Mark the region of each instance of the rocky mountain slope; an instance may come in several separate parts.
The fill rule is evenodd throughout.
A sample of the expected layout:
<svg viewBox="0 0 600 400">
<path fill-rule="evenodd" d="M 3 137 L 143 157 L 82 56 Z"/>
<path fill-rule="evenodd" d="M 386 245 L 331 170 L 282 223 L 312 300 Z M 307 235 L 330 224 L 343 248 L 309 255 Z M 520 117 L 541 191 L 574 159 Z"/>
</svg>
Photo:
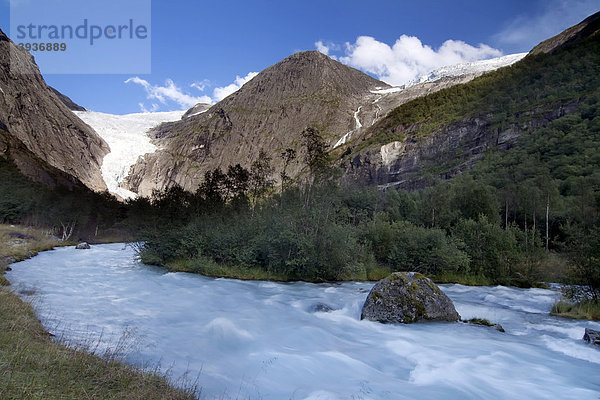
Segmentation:
<svg viewBox="0 0 600 400">
<path fill-rule="evenodd" d="M 298 158 L 288 167 L 288 174 L 294 177 L 303 167 L 300 142 L 302 130 L 310 126 L 318 128 L 331 146 L 347 133 L 356 128 L 357 122 L 355 115 L 362 104 L 374 102 L 379 96 L 371 92 L 377 88 L 389 88 L 389 86 L 359 71 L 346 66 L 316 51 L 295 54 L 266 69 L 236 92 L 204 112 L 176 122 L 164 124 L 153 132 L 159 151 L 145 156 L 134 166 L 129 177 L 129 190 L 147 195 L 155 188 L 163 189 L 176 183 L 190 190 L 195 190 L 207 171 L 219 167 L 224 168 L 239 163 L 247 168 L 257 159 L 260 149 L 264 150 L 272 156 L 274 169 L 281 171 L 283 161 L 279 154 L 289 147 L 298 151 Z"/>
<path fill-rule="evenodd" d="M 4 33 L 0 31 L 0 157 L 12 161 L 22 173 L 36 180 L 52 185 L 62 183 L 74 184 L 79 182 L 96 191 L 106 190 L 106 186 L 102 178 L 100 169 L 104 155 L 109 151 L 108 145 L 88 126 L 75 116 L 44 81 L 32 56 L 12 43 Z"/>
<path fill-rule="evenodd" d="M 553 121 L 575 111 L 583 100 L 600 89 L 600 83 L 597 72 L 600 68 L 600 35 L 597 27 L 598 13 L 577 26 L 577 35 L 572 34 L 573 28 L 551 40 L 554 51 L 539 52 L 540 45 L 531 53 L 537 57 L 528 57 L 513 66 L 485 75 L 465 85 L 454 86 L 427 96 L 417 98 L 395 109 L 369 129 L 364 130 L 333 152 L 344 171 L 346 180 L 357 180 L 366 184 L 377 184 L 383 187 L 396 186 L 407 189 L 418 189 L 437 179 L 446 179 L 473 167 L 489 151 L 508 149 L 514 145 L 520 135 L 533 134 Z"/>
</svg>

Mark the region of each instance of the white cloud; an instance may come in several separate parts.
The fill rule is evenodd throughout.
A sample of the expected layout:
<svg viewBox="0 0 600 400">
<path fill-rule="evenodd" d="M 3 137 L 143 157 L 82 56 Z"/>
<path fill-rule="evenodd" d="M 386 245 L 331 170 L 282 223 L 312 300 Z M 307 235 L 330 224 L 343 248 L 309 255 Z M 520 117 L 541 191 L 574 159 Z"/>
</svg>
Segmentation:
<svg viewBox="0 0 600 400">
<path fill-rule="evenodd" d="M 208 96 L 203 96 L 195 97 L 183 92 L 171 79 L 167 79 L 164 86 L 156 85 L 151 84 L 147 81 L 138 77 L 133 77 L 126 80 L 125 83 L 134 83 L 143 87 L 146 91 L 147 99 L 152 100 L 156 100 L 164 105 L 169 105 L 169 102 L 178 104 L 181 109 L 189 108 L 198 103 L 205 102 L 211 103 L 212 99 Z M 155 111 L 159 108 L 155 102 L 150 110 Z M 142 103 L 141 106 L 142 111 L 149 111 Z"/>
<path fill-rule="evenodd" d="M 326 55 L 335 60 L 338 60 L 337 56 L 331 54 L 332 51 L 336 51 L 340 50 L 340 46 L 334 43 L 330 42 L 328 42 L 318 41 L 314 43 L 316 50 Z"/>
<path fill-rule="evenodd" d="M 204 79 L 204 80 L 197 82 L 192 83 L 190 86 L 200 91 L 200 92 L 204 92 L 205 89 L 210 86 L 210 82 L 208 79 Z"/>
<path fill-rule="evenodd" d="M 186 93 L 176 85 L 172 79 L 167 79 L 164 85 L 154 85 L 145 80 L 138 77 L 133 77 L 126 80 L 125 83 L 134 83 L 143 87 L 146 93 L 146 100 L 154 100 L 150 106 L 148 106 L 142 102 L 138 104 L 142 112 L 154 112 L 159 111 L 163 106 L 172 111 L 173 104 L 177 104 L 180 109 L 188 109 L 199 103 L 213 104 L 222 100 L 226 97 L 238 90 L 247 82 L 257 75 L 257 72 L 251 72 L 243 77 L 237 76 L 233 83 L 222 87 L 214 88 L 212 97 L 208 95 L 197 96 L 193 96 Z M 211 84 L 207 79 L 190 84 L 189 86 L 202 92 L 206 90 Z"/>
<path fill-rule="evenodd" d="M 378 41 L 373 37 L 365 36 L 358 37 L 354 44 L 346 43 L 346 56 L 340 58 L 341 62 L 375 75 L 381 80 L 393 85 L 401 85 L 420 76 L 440 67 L 502 56 L 502 52 L 484 44 L 473 46 L 462 41 L 452 40 L 447 40 L 436 50 L 429 46 L 422 43 L 417 37 L 402 35 L 392 46 Z"/>
<path fill-rule="evenodd" d="M 538 15 L 521 15 L 517 17 L 512 21 L 499 33 L 493 37 L 499 43 L 517 48 L 521 51 L 527 51 L 540 42 L 558 34 L 567 28 L 576 24 L 592 14 L 600 10 L 600 5 L 598 0 L 548 0 L 544 2 L 544 8 Z"/>
<path fill-rule="evenodd" d="M 255 72 L 249 72 L 245 77 L 241 77 L 237 76 L 235 80 L 232 84 L 222 87 L 218 87 L 214 89 L 213 94 L 213 101 L 218 102 L 240 89 L 245 83 L 249 81 L 253 78 L 259 73 Z"/>
<path fill-rule="evenodd" d="M 317 41 L 316 43 L 315 41 L 315 46 L 318 51 L 326 55 L 329 55 L 330 49 L 331 48 L 327 45 L 326 45 L 321 41 Z"/>
<path fill-rule="evenodd" d="M 152 104 L 150 108 L 147 108 L 144 103 L 141 102 L 137 104 L 139 105 L 141 111 L 144 113 L 149 113 L 158 111 L 160 107 L 158 104 L 154 103 Z"/>
</svg>

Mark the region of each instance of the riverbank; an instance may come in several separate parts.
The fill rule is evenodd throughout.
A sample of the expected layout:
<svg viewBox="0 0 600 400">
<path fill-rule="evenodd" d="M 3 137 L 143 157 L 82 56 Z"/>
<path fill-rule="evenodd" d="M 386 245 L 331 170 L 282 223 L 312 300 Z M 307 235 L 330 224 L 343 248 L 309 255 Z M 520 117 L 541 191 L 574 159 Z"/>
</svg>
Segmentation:
<svg viewBox="0 0 600 400">
<path fill-rule="evenodd" d="M 101 357 L 87 353 L 84 349 L 72 349 L 53 341 L 51 335 L 43 329 L 33 310 L 32 306 L 22 301 L 6 287 L 9 283 L 3 275 L 8 264 L 35 256 L 39 252 L 71 244 L 57 241 L 42 230 L 12 225 L 0 225 L 0 287 L 0 325 L 0 398 L 5 399 L 28 398 L 70 398 L 115 399 L 119 398 L 136 399 L 195 399 L 195 389 L 182 390 L 173 388 L 164 377 L 125 364 L 119 360 L 116 354 L 106 353 Z"/>
</svg>

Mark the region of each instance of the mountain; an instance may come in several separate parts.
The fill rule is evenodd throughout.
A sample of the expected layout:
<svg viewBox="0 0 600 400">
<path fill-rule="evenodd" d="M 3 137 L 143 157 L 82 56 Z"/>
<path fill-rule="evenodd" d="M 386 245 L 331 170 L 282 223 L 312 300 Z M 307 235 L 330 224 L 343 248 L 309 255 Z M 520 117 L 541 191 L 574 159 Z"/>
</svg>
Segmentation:
<svg viewBox="0 0 600 400">
<path fill-rule="evenodd" d="M 0 157 L 15 164 L 22 173 L 31 178 L 52 185 L 62 184 L 75 185 L 79 182 L 92 189 L 98 191 L 106 189 L 100 170 L 104 156 L 109 150 L 108 145 L 88 126 L 75 116 L 51 88 L 46 85 L 33 58 L 29 53 L 15 45 L 4 33 L 0 32 Z"/>
<path fill-rule="evenodd" d="M 336 149 L 359 137 L 395 108 L 410 101 L 453 86 L 468 82 L 486 72 L 517 62 L 524 54 L 511 55 L 481 62 L 464 64 L 435 71 L 427 77 L 406 87 L 392 87 L 350 67 L 343 65 L 317 51 L 297 53 L 266 69 L 237 92 L 212 107 L 200 104 L 187 111 L 181 121 L 164 124 L 150 133 L 159 149 L 156 153 L 146 155 L 136 163 L 122 187 L 147 196 L 154 189 L 165 189 L 176 183 L 189 190 L 195 190 L 207 171 L 219 167 L 223 169 L 237 163 L 248 168 L 262 149 L 272 157 L 272 163 L 278 173 L 283 167 L 282 152 L 289 147 L 297 151 L 298 157 L 288 167 L 286 173 L 293 177 L 299 174 L 304 166 L 300 143 L 300 134 L 307 126 L 314 126 L 320 130 L 330 148 Z"/>
<path fill-rule="evenodd" d="M 331 146 L 357 126 L 356 114 L 362 104 L 371 103 L 379 97 L 372 90 L 386 88 L 390 86 L 357 70 L 344 65 L 316 51 L 295 54 L 264 70 L 239 90 L 204 112 L 176 122 L 163 124 L 152 133 L 159 150 L 155 153 L 144 156 L 132 169 L 128 181 L 128 189 L 141 194 L 150 194 L 152 189 L 164 189 L 176 183 L 189 190 L 195 190 L 207 171 L 219 167 L 225 169 L 230 165 L 240 164 L 248 168 L 258 157 L 259 151 L 263 150 L 272 156 L 272 164 L 278 172 L 284 164 L 279 154 L 287 148 L 293 148 L 298 152 L 298 156 L 288 169 L 288 175 L 295 176 L 303 167 L 301 148 L 301 133 L 307 126 L 317 127 Z"/>
<path fill-rule="evenodd" d="M 600 88 L 600 37 L 596 14 L 580 24 L 551 40 L 552 46 L 537 46 L 531 54 L 516 64 L 484 75 L 466 84 L 453 86 L 429 95 L 417 98 L 396 108 L 370 128 L 364 130 L 333 152 L 337 163 L 345 170 L 345 179 L 384 187 L 395 186 L 407 189 L 419 189 L 439 179 L 447 179 L 472 168 L 489 153 L 518 146 L 520 136 L 534 135 L 546 126 L 577 111 L 582 104 L 597 95 Z M 548 50 L 540 52 L 540 47 Z"/>
</svg>

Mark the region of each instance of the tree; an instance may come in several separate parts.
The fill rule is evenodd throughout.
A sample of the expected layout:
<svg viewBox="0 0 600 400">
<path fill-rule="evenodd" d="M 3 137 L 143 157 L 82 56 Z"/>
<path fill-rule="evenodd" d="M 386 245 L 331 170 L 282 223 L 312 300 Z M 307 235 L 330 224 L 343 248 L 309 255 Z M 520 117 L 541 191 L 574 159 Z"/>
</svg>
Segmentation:
<svg viewBox="0 0 600 400">
<path fill-rule="evenodd" d="M 568 257 L 575 273 L 575 278 L 587 287 L 588 291 L 587 295 L 596 301 L 600 300 L 600 227 L 586 227 L 581 225 L 567 227 L 569 237 L 567 242 L 568 248 Z"/>
<path fill-rule="evenodd" d="M 217 168 L 212 171 L 208 171 L 205 173 L 204 180 L 200 185 L 197 193 L 200 194 L 204 197 L 210 207 L 219 206 L 225 204 L 224 191 L 225 191 L 224 187 L 226 179 L 226 175 L 222 172 L 220 168 Z"/>
<path fill-rule="evenodd" d="M 280 175 L 281 176 L 282 192 L 283 192 L 285 188 L 289 185 L 290 178 L 287 174 L 287 170 L 290 164 L 296 157 L 296 152 L 293 148 L 288 148 L 281 153 L 281 157 L 283 158 L 284 164 L 283 169 Z"/>
<path fill-rule="evenodd" d="M 320 181 L 324 176 L 328 166 L 327 146 L 319 130 L 313 127 L 307 127 L 302 133 L 303 144 L 306 151 L 304 159 L 309 168 L 313 181 Z"/>
<path fill-rule="evenodd" d="M 250 182 L 250 172 L 239 164 L 233 166 L 229 165 L 224 184 L 226 192 L 225 197 L 227 201 L 236 202 L 246 199 Z"/>
<path fill-rule="evenodd" d="M 261 149 L 258 156 L 258 159 L 252 163 L 250 171 L 250 185 L 252 197 L 254 201 L 262 197 L 269 192 L 275 183 L 272 177 L 273 172 L 273 168 L 271 165 L 271 158 L 265 151 Z"/>
</svg>

